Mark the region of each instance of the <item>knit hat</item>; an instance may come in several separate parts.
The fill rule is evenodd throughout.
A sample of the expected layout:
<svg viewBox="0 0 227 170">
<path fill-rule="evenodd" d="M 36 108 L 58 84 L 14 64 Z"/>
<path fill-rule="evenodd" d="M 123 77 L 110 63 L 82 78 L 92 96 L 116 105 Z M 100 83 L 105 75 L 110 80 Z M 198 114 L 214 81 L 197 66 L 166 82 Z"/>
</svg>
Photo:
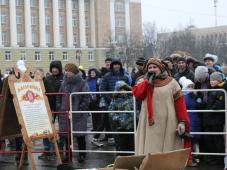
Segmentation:
<svg viewBox="0 0 227 170">
<path fill-rule="evenodd" d="M 210 79 L 213 79 L 218 81 L 221 82 L 223 81 L 223 74 L 219 72 L 214 72 L 210 75 Z"/>
<path fill-rule="evenodd" d="M 194 87 L 194 82 L 193 82 L 189 79 L 188 79 L 184 76 L 179 79 L 179 83 L 181 84 L 182 88 L 182 90 L 187 90 L 189 85 L 193 85 Z"/>
<path fill-rule="evenodd" d="M 201 83 L 206 81 L 209 77 L 209 75 L 208 68 L 204 66 L 198 66 L 195 70 L 195 82 L 200 82 Z"/>
<path fill-rule="evenodd" d="M 145 62 L 146 61 L 145 58 L 141 57 L 137 59 L 136 64 L 139 65 L 143 65 Z"/>
<path fill-rule="evenodd" d="M 24 73 L 27 69 L 25 66 L 25 64 L 23 60 L 18 60 L 16 66 L 17 64 L 17 67 L 20 71 Z"/>
<path fill-rule="evenodd" d="M 184 57 L 178 57 L 177 60 L 177 62 L 182 61 L 186 63 L 186 58 Z"/>
<path fill-rule="evenodd" d="M 123 81 L 117 81 L 115 84 L 115 91 L 119 91 L 120 90 L 125 86 L 128 85 Z"/>
<path fill-rule="evenodd" d="M 150 58 L 147 63 L 146 65 L 146 69 L 145 67 L 146 71 L 148 71 L 148 66 L 151 64 L 157 65 L 161 71 L 162 73 L 166 68 L 166 67 L 164 63 L 162 63 L 162 61 L 160 59 L 156 58 Z"/>
<path fill-rule="evenodd" d="M 62 64 L 60 60 L 55 60 L 50 63 L 50 67 L 49 70 L 51 74 L 52 72 L 52 68 L 57 68 L 59 70 L 59 74 L 62 74 Z"/>
<path fill-rule="evenodd" d="M 117 56 L 115 59 L 114 57 L 110 66 L 111 69 L 113 69 L 113 65 L 119 64 L 122 69 L 122 63 L 120 59 L 121 58 L 117 58 Z"/>
<path fill-rule="evenodd" d="M 212 60 L 214 63 L 214 64 L 217 63 L 218 59 L 218 56 L 211 54 L 207 53 L 204 58 L 204 61 L 208 59 Z"/>
<path fill-rule="evenodd" d="M 67 71 L 71 72 L 75 74 L 79 73 L 79 69 L 76 65 L 72 63 L 69 63 L 65 65 L 65 71 Z"/>
</svg>

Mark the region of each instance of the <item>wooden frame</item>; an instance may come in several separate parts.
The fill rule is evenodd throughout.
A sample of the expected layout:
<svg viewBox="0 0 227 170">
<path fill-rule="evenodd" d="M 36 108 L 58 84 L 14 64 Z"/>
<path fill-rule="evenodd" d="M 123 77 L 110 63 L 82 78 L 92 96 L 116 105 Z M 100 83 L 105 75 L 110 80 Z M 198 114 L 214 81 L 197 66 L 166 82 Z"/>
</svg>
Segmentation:
<svg viewBox="0 0 227 170">
<path fill-rule="evenodd" d="M 13 101 L 17 116 L 24 142 L 23 150 L 21 155 L 19 169 L 22 169 L 23 164 L 23 160 L 26 149 L 27 149 L 29 157 L 31 162 L 32 170 L 36 170 L 35 161 L 32 152 L 33 147 L 36 140 L 45 138 L 49 138 L 54 144 L 58 162 L 60 165 L 62 162 L 57 143 L 57 136 L 54 124 L 52 122 L 52 116 L 48 100 L 45 94 L 45 89 L 42 78 L 32 75 L 31 69 L 29 69 L 24 73 L 20 72 L 16 67 L 14 70 L 15 74 L 9 76 L 8 80 L 10 91 L 13 96 Z M 38 109 L 34 108 L 38 105 Z M 48 129 L 45 132 L 44 129 Z M 38 126 L 40 122 L 40 126 Z M 28 122 L 31 121 L 32 123 Z"/>
</svg>

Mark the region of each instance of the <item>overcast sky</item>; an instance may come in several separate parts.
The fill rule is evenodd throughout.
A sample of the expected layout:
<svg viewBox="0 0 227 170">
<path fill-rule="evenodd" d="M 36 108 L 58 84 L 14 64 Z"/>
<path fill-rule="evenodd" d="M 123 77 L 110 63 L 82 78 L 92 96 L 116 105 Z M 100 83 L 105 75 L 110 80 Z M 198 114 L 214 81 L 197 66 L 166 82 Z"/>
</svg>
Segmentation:
<svg viewBox="0 0 227 170">
<path fill-rule="evenodd" d="M 164 29 L 171 30 L 179 28 L 180 26 L 183 27 L 187 25 L 192 24 L 199 28 L 206 27 L 212 27 L 215 25 L 214 4 L 214 0 L 141 0 L 142 4 L 142 17 L 143 23 L 155 21 L 157 26 L 159 30 Z M 217 7 L 217 20 L 218 26 L 223 25 L 227 25 L 227 0 L 218 0 Z"/>
</svg>

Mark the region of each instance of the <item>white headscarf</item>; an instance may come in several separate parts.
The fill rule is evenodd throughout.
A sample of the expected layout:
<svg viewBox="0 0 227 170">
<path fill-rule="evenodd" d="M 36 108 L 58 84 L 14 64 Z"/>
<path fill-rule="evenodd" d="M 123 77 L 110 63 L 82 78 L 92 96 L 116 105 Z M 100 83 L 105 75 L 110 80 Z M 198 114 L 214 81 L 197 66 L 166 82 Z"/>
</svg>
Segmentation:
<svg viewBox="0 0 227 170">
<path fill-rule="evenodd" d="M 20 71 L 24 73 L 25 71 L 26 73 L 27 67 L 26 69 L 25 64 L 23 60 L 18 60 L 17 63 L 17 67 Z"/>
</svg>

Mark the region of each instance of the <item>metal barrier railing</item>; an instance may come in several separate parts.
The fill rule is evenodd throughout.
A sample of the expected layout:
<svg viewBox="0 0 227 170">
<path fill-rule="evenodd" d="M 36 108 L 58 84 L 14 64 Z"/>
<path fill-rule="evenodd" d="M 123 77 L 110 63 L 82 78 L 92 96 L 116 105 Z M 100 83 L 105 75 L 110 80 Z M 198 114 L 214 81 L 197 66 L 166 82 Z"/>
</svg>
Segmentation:
<svg viewBox="0 0 227 170">
<path fill-rule="evenodd" d="M 70 98 L 70 120 L 72 121 L 72 114 L 81 113 L 107 113 L 105 114 L 117 112 L 118 113 L 127 113 L 134 112 L 134 132 L 109 132 L 111 131 L 106 132 L 100 131 L 101 132 L 95 131 L 73 131 L 72 127 L 73 123 L 74 122 L 71 122 L 71 143 L 73 144 L 73 134 L 77 133 L 84 134 L 134 134 L 134 138 L 135 140 L 136 126 L 136 101 L 134 96 L 133 99 L 133 103 L 134 107 L 133 111 L 108 111 L 110 110 L 104 111 L 73 111 L 72 108 L 72 97 L 73 95 L 92 94 L 105 94 L 124 93 L 130 93 L 131 95 L 131 92 L 74 92 L 76 93 L 71 93 Z M 90 150 L 75 150 L 73 145 L 72 146 L 72 152 L 87 152 L 106 153 L 136 153 L 134 152 L 122 151 L 118 151 Z M 227 102 L 225 101 L 225 109 L 223 110 L 187 110 L 187 112 L 220 112 L 225 112 L 225 125 L 227 122 Z M 195 89 L 193 90 L 184 90 L 182 91 L 201 92 L 206 92 L 221 91 L 223 92 L 225 96 L 225 100 L 227 99 L 227 94 L 225 90 L 223 89 Z M 189 134 L 209 135 L 226 135 L 227 133 L 227 126 L 225 126 L 225 132 L 192 132 Z M 192 152 L 192 154 L 199 155 L 227 155 L 227 140 L 225 140 L 225 153 L 204 153 Z"/>
<path fill-rule="evenodd" d="M 60 135 L 61 134 L 65 134 L 67 135 L 67 139 L 68 147 L 66 150 L 60 150 L 60 153 L 67 152 L 68 156 L 68 161 L 69 163 L 71 159 L 70 146 L 70 141 L 71 143 L 70 136 L 70 128 L 69 111 L 69 94 L 67 93 L 46 93 L 47 96 L 56 96 L 63 97 L 64 95 L 65 99 L 65 107 L 64 111 L 52 111 L 53 116 L 54 114 L 58 115 L 63 114 L 65 115 L 66 123 L 66 131 L 60 131 L 56 132 Z M 55 152 L 55 150 L 54 150 L 50 152 Z"/>
<path fill-rule="evenodd" d="M 71 129 L 71 141 L 72 147 L 71 145 L 72 151 L 73 152 L 83 152 L 108 153 L 126 153 L 133 154 L 136 152 L 132 151 L 119 151 L 95 150 L 78 150 L 74 149 L 73 140 L 73 135 L 77 133 L 78 134 L 134 134 L 134 139 L 135 141 L 136 125 L 136 101 L 134 96 L 132 96 L 133 98 L 133 110 L 125 111 L 108 111 L 110 110 L 102 111 L 73 111 L 72 108 L 72 99 L 73 95 L 98 94 L 110 94 L 108 95 L 117 94 L 132 94 L 132 92 L 131 91 L 117 92 L 113 91 L 115 92 L 74 92 L 70 94 L 70 111 Z M 106 132 L 100 131 L 74 131 L 73 128 L 72 115 L 78 113 L 106 113 L 104 114 L 113 113 L 133 113 L 134 121 L 134 131 L 132 132 L 128 132 L 116 131 L 118 132 L 112 131 L 104 131 Z"/>
<path fill-rule="evenodd" d="M 225 132 L 190 132 L 190 134 L 195 135 L 226 135 L 227 133 L 227 125 L 226 127 L 227 119 L 227 94 L 226 90 L 222 89 L 196 89 L 192 90 L 184 90 L 182 91 L 189 92 L 211 92 L 220 91 L 224 93 L 225 109 L 223 110 L 187 110 L 187 112 L 198 112 L 196 113 L 201 112 L 205 113 L 208 112 L 215 112 L 219 113 L 221 112 L 225 112 Z M 225 140 L 225 153 L 206 153 L 196 152 L 192 152 L 192 154 L 197 155 L 227 155 L 227 140 Z"/>
<path fill-rule="evenodd" d="M 72 160 L 71 159 L 70 148 L 70 129 L 69 112 L 69 97 L 68 93 L 46 93 L 47 96 L 65 96 L 65 104 L 66 102 L 65 110 L 63 111 L 52 111 L 52 115 L 56 114 L 57 115 L 61 114 L 65 114 L 67 126 L 66 131 L 62 132 L 63 131 L 57 131 L 57 134 L 66 134 L 67 136 L 68 147 L 67 150 L 59 150 L 59 152 L 64 153 L 62 152 L 67 152 L 68 156 L 68 161 Z M 1 147 L 0 149 L 0 154 L 17 154 L 22 153 L 22 151 L 10 150 L 1 150 Z M 47 151 L 43 150 L 33 150 L 32 153 L 54 153 L 55 151 L 56 150 L 51 150 Z M 0 95 L 0 100 L 1 100 L 5 97 L 2 95 Z"/>
</svg>

